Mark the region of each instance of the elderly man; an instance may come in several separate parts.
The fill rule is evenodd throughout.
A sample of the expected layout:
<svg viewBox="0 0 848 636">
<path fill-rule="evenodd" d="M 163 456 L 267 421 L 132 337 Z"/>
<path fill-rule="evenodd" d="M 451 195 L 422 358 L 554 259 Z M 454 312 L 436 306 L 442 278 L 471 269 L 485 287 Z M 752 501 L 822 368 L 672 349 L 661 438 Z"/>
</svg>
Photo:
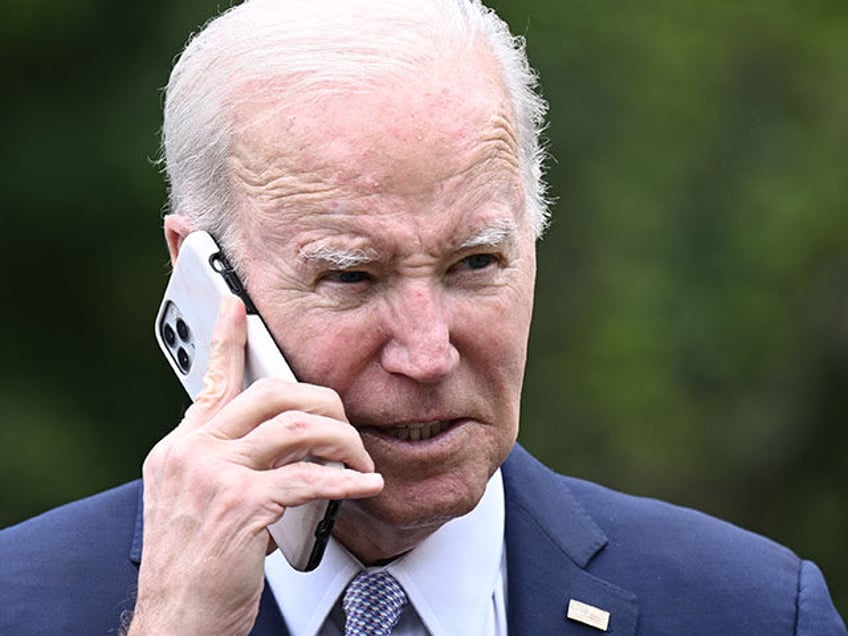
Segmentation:
<svg viewBox="0 0 848 636">
<path fill-rule="evenodd" d="M 494 13 L 472 0 L 249 0 L 213 21 L 190 43 L 172 73 L 165 107 L 164 148 L 172 197 L 164 234 L 173 260 L 192 231 L 204 229 L 220 238 L 301 384 L 264 379 L 242 391 L 246 309 L 237 299 L 222 305 L 204 388 L 179 425 L 153 449 L 145 462 L 143 480 L 46 514 L 0 534 L 0 633 L 5 634 L 354 634 L 675 634 L 845 634 L 818 568 L 769 541 L 705 516 L 552 474 L 515 445 L 535 274 L 534 243 L 547 221 L 538 134 L 545 111 L 521 45 Z M 309 574 L 293 571 L 270 542 L 267 530 L 289 507 L 319 499 L 344 499 L 324 561 Z M 304 458 L 343 462 L 340 470 Z"/>
</svg>

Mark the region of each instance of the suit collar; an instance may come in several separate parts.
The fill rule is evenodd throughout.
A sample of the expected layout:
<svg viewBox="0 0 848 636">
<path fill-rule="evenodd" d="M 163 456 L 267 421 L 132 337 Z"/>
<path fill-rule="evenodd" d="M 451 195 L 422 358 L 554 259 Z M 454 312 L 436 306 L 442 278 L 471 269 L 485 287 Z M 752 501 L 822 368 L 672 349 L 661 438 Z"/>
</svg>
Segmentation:
<svg viewBox="0 0 848 636">
<path fill-rule="evenodd" d="M 510 636 L 525 634 L 600 635 L 601 631 L 566 618 L 569 601 L 573 599 L 611 613 L 608 632 L 621 636 L 634 635 L 638 619 L 638 608 L 636 595 L 590 573 L 591 562 L 607 545 L 608 539 L 567 487 L 563 479 L 532 458 L 524 449 L 517 445 L 503 465 L 506 509 L 506 540 L 508 584 L 508 623 Z"/>
</svg>

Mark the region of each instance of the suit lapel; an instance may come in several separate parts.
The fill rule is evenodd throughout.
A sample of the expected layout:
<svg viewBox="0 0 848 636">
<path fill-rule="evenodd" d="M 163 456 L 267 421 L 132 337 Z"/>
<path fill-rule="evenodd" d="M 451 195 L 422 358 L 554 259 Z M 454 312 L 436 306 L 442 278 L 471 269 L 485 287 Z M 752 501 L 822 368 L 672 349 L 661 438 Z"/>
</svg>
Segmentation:
<svg viewBox="0 0 848 636">
<path fill-rule="evenodd" d="M 635 595 L 589 573 L 587 569 L 591 561 L 607 545 L 607 538 L 577 501 L 559 477 L 538 462 L 517 445 L 503 466 L 506 510 L 506 543 L 508 578 L 508 629 L 510 635 L 600 635 L 603 631 L 567 617 L 569 601 L 574 600 L 610 613 L 608 632 L 621 636 L 633 636 L 638 620 L 638 607 Z"/>
<path fill-rule="evenodd" d="M 263 590 L 257 618 L 251 631 L 249 636 L 289 636 L 289 632 L 283 619 L 277 603 L 267 582 Z"/>
</svg>

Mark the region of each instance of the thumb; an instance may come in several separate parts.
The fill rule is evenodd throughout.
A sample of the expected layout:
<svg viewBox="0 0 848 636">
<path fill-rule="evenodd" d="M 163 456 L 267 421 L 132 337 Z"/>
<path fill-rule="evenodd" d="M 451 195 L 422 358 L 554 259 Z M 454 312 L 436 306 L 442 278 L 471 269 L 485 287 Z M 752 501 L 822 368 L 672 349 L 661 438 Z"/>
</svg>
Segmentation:
<svg viewBox="0 0 848 636">
<path fill-rule="evenodd" d="M 209 353 L 209 364 L 205 374 L 203 387 L 194 398 L 194 402 L 186 412 L 181 428 L 194 429 L 201 427 L 243 389 L 246 337 L 246 311 L 243 303 L 237 296 L 231 295 L 222 298 L 217 321 L 211 337 Z"/>
</svg>

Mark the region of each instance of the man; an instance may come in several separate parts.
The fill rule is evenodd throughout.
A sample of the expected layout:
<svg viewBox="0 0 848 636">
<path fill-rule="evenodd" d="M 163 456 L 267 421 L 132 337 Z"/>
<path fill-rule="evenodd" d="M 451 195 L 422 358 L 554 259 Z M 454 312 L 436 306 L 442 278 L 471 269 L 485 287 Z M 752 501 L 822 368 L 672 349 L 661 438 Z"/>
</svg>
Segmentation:
<svg viewBox="0 0 848 636">
<path fill-rule="evenodd" d="M 492 12 L 467 0 L 249 0 L 211 23 L 190 43 L 173 72 L 166 99 L 164 147 L 172 194 L 164 234 L 173 260 L 190 232 L 205 228 L 220 239 L 245 280 L 254 301 L 302 384 L 263 379 L 242 392 L 246 310 L 235 299 L 222 305 L 205 386 L 178 426 L 153 449 L 144 464 L 143 480 L 44 515 L 0 534 L 0 634 L 267 634 L 393 633 L 398 634 L 845 634 L 819 570 L 780 546 L 702 515 L 552 474 L 515 445 L 535 272 L 534 244 L 546 222 L 538 136 L 544 110 L 521 47 Z M 270 543 L 266 528 L 293 506 L 317 499 L 344 499 L 327 555 L 317 570 L 306 575 L 290 569 Z M 378 632 L 344 632 L 366 618 L 353 593 L 361 571 L 382 573 L 368 585 L 386 585 L 397 611 Z M 303 460 L 308 457 L 344 463 L 343 470 Z"/>
</svg>

